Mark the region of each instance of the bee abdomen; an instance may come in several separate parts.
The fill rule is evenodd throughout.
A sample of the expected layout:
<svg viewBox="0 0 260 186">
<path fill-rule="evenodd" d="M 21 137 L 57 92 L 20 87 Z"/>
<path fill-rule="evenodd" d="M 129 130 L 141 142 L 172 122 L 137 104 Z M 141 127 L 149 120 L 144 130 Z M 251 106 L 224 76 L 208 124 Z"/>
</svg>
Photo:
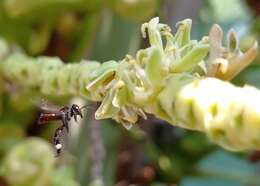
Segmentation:
<svg viewBox="0 0 260 186">
<path fill-rule="evenodd" d="M 50 121 L 59 120 L 61 118 L 60 114 L 50 113 L 41 113 L 38 120 L 38 123 L 41 124 L 49 123 Z"/>
</svg>

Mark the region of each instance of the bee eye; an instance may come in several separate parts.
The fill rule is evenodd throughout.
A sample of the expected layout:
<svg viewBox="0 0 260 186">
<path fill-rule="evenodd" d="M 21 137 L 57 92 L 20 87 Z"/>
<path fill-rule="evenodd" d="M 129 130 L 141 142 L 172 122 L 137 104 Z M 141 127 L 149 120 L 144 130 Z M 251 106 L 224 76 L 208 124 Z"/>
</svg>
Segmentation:
<svg viewBox="0 0 260 186">
<path fill-rule="evenodd" d="M 75 109 L 79 109 L 79 106 L 75 104 L 74 104 L 71 106 Z"/>
</svg>

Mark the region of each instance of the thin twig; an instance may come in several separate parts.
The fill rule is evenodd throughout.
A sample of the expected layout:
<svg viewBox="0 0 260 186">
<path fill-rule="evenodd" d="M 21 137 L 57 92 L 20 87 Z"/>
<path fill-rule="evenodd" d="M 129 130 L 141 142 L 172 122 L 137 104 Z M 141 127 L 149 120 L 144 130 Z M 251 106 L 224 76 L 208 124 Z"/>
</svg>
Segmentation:
<svg viewBox="0 0 260 186">
<path fill-rule="evenodd" d="M 103 178 L 103 162 L 105 155 L 105 150 L 101 133 L 101 129 L 100 124 L 94 117 L 94 113 L 96 109 L 96 106 L 95 109 L 91 109 L 91 118 L 89 124 L 89 137 L 90 155 L 90 159 L 92 163 L 91 169 L 90 171 L 92 182 L 97 182 L 97 180 L 99 184 L 97 185 L 104 185 Z"/>
</svg>

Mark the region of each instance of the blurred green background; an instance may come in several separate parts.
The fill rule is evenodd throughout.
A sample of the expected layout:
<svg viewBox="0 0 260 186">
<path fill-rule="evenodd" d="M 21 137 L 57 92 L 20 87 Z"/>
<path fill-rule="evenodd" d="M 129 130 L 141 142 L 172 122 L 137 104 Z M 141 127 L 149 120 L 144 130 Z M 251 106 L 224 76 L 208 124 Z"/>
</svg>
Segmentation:
<svg viewBox="0 0 260 186">
<path fill-rule="evenodd" d="M 140 120 L 137 125 L 128 131 L 122 126 L 110 120 L 95 121 L 93 117 L 95 108 L 89 109 L 84 120 L 77 124 L 71 123 L 71 132 L 68 138 L 69 143 L 66 151 L 60 157 L 56 158 L 51 142 L 54 131 L 57 127 L 58 123 L 41 126 L 37 125 L 39 110 L 32 100 L 42 98 L 61 107 L 73 103 L 86 104 L 81 98 L 55 97 L 45 97 L 0 81 L 0 186 L 113 186 L 144 185 L 161 186 L 259 186 L 260 182 L 260 152 L 228 152 L 213 144 L 203 134 L 174 127 L 151 116 L 146 121 Z M 193 19 L 192 38 L 198 39 L 207 34 L 214 23 L 219 23 L 226 33 L 230 28 L 234 28 L 241 39 L 241 47 L 246 50 L 255 38 L 260 42 L 260 0 L 129 0 L 0 0 L 0 36 L 10 43 L 20 47 L 23 51 L 32 56 L 46 55 L 59 57 L 67 63 L 88 59 L 103 62 L 111 59 L 120 60 L 127 54 L 135 54 L 137 50 L 147 46 L 147 40 L 141 38 L 140 29 L 141 24 L 153 17 L 160 16 L 161 22 L 169 24 L 175 33 L 175 22 L 188 18 Z M 233 82 L 238 85 L 249 84 L 260 88 L 260 56 L 253 64 L 243 71 Z"/>
</svg>

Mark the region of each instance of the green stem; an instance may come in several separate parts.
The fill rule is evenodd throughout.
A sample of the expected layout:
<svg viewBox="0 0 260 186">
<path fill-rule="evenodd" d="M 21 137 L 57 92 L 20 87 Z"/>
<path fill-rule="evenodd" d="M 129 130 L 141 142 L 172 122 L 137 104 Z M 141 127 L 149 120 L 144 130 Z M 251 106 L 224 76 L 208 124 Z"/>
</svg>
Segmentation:
<svg viewBox="0 0 260 186">
<path fill-rule="evenodd" d="M 75 47 L 73 47 L 74 49 L 71 54 L 70 59 L 74 61 L 78 61 L 89 52 L 91 44 L 92 44 L 94 37 L 95 39 L 96 33 L 95 35 L 100 17 L 100 13 L 92 13 L 94 14 L 89 14 L 85 15 L 85 17 L 82 23 L 81 24 L 80 29 L 76 36 L 76 38 L 74 42 Z"/>
</svg>

